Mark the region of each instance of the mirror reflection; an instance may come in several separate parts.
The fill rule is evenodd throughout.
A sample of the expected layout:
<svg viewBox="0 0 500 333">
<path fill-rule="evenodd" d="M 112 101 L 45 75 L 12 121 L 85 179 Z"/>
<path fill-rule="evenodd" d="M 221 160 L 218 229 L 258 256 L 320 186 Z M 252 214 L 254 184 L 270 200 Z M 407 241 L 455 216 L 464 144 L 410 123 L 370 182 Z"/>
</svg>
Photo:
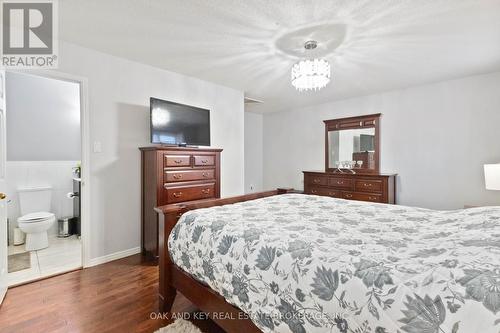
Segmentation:
<svg viewBox="0 0 500 333">
<path fill-rule="evenodd" d="M 375 128 L 363 128 L 357 129 L 335 131 L 328 131 L 328 144 L 329 150 L 328 152 L 329 168 L 343 168 L 347 167 L 357 169 L 375 169 Z"/>
</svg>

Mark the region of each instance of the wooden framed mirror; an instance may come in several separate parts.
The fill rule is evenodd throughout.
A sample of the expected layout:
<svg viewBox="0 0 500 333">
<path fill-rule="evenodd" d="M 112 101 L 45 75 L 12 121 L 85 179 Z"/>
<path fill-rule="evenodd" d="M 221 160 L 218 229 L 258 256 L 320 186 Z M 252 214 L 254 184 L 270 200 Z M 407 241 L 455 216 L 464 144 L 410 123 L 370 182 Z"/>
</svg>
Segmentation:
<svg viewBox="0 0 500 333">
<path fill-rule="evenodd" d="M 370 114 L 372 115 L 325 120 L 325 171 L 330 172 L 340 172 L 349 168 L 354 173 L 379 173 L 380 165 L 380 120 L 381 114 Z"/>
</svg>

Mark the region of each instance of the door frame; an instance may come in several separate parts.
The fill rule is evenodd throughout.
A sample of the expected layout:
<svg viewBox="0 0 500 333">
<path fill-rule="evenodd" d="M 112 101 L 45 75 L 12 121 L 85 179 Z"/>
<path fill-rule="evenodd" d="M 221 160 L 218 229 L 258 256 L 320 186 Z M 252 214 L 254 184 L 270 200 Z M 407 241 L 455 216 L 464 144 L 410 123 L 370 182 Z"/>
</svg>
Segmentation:
<svg viewBox="0 0 500 333">
<path fill-rule="evenodd" d="M 80 117 L 81 139 L 81 181 L 82 190 L 80 194 L 81 204 L 81 235 L 82 257 L 82 268 L 90 267 L 90 243 L 91 227 L 90 223 L 91 205 L 91 197 L 90 152 L 91 143 L 90 132 L 90 120 L 88 88 L 88 78 L 53 70 L 8 70 L 7 68 L 6 72 L 20 73 L 22 74 L 48 78 L 76 83 L 80 86 Z"/>
<path fill-rule="evenodd" d="M 8 282 L 7 278 L 8 272 L 8 241 L 7 243 L 8 234 L 7 211 L 8 199 L 4 196 L 0 201 L 0 228 L 4 229 L 0 233 L 0 245 L 3 249 L 0 250 L 0 307 L 2 305 L 8 290 Z M 6 91 L 5 82 L 6 71 L 2 68 L 0 68 L 0 87 L 2 94 L 0 101 L 0 145 L 0 182 L 5 183 L 6 163 L 6 107 L 5 109 L 6 101 Z"/>
</svg>

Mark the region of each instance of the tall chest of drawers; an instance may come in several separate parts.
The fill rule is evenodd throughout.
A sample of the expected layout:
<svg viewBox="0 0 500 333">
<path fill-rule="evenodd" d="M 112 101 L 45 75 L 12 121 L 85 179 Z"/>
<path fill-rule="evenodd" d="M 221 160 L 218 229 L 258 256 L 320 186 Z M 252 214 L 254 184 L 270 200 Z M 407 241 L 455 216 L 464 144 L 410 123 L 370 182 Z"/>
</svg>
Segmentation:
<svg viewBox="0 0 500 333">
<path fill-rule="evenodd" d="M 367 201 L 372 202 L 392 204 L 396 204 L 396 174 L 390 174 L 370 173 L 364 174 L 353 174 L 347 171 L 343 173 L 304 171 L 304 193 L 309 194 L 320 195 L 351 200 Z"/>
<path fill-rule="evenodd" d="M 141 171 L 142 181 L 141 185 L 142 193 L 142 236 L 141 240 L 142 252 L 146 257 L 154 259 L 158 258 L 158 217 L 153 208 L 163 205 L 205 199 L 220 198 L 220 159 L 221 149 L 209 149 L 174 147 L 159 147 L 148 147 L 140 148 L 142 164 Z"/>
</svg>

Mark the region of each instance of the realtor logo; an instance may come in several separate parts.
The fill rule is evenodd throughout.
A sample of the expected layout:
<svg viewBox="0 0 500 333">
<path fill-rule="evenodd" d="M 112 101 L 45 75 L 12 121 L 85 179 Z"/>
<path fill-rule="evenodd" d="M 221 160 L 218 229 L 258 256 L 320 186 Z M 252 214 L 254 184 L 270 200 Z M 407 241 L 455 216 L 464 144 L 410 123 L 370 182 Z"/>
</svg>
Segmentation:
<svg viewBox="0 0 500 333">
<path fill-rule="evenodd" d="M 53 0 L 33 0 L 29 1 L 11 0 L 4 0 L 2 3 L 2 66 L 6 67 L 25 68 L 57 68 L 57 3 Z"/>
</svg>

